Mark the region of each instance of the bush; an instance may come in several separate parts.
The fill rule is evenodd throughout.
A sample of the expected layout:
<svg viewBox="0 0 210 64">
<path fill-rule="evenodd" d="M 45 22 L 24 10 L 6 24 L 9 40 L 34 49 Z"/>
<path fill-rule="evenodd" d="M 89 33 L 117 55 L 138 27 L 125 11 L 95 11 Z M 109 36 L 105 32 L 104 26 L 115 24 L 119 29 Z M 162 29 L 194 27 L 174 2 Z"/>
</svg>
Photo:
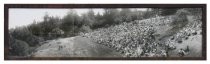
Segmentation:
<svg viewBox="0 0 210 64">
<path fill-rule="evenodd" d="M 146 11 L 145 13 L 144 11 L 143 18 L 145 19 L 152 18 L 150 17 L 155 17 L 156 14 L 152 12 L 154 11 Z"/>
<path fill-rule="evenodd" d="M 28 53 L 29 49 L 29 46 L 26 42 L 19 40 L 11 38 L 10 39 L 10 45 L 9 54 L 13 56 L 25 56 L 29 54 L 29 51 Z"/>
<path fill-rule="evenodd" d="M 174 21 L 173 19 L 172 25 L 178 27 L 179 28 L 185 26 L 188 22 L 187 16 L 189 13 L 189 12 L 183 9 L 179 9 L 181 10 L 178 10 L 174 16 Z"/>
<path fill-rule="evenodd" d="M 51 38 L 56 38 L 60 37 L 64 35 L 64 31 L 59 28 L 54 28 L 49 34 L 48 32 L 48 37 Z"/>
<path fill-rule="evenodd" d="M 179 8 L 162 8 L 160 9 L 161 13 L 161 17 L 162 16 L 172 15 L 176 13 Z"/>
<path fill-rule="evenodd" d="M 202 8 L 186 8 L 185 10 L 189 11 L 191 15 L 193 15 L 195 19 L 197 19 L 201 20 L 202 18 Z"/>
<path fill-rule="evenodd" d="M 29 31 L 27 27 L 19 27 L 13 30 L 10 30 L 10 35 L 15 39 L 21 40 L 27 42 L 28 45 L 30 46 L 34 46 L 38 45 L 40 41 L 42 41 L 44 40 L 39 37 L 35 36 Z"/>
<path fill-rule="evenodd" d="M 197 16 L 198 15 L 202 15 L 202 8 L 186 8 L 184 9 L 190 12 L 190 14 Z"/>
<path fill-rule="evenodd" d="M 89 26 L 85 25 L 84 25 L 80 28 L 80 31 L 85 33 L 93 31 L 92 30 Z"/>
</svg>

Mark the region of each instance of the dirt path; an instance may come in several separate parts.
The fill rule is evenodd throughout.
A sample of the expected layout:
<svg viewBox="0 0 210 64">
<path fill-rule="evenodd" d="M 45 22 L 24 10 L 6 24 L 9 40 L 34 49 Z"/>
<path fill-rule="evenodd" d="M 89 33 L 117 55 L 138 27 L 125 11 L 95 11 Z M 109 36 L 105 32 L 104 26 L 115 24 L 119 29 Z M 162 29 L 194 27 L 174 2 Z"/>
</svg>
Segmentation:
<svg viewBox="0 0 210 64">
<path fill-rule="evenodd" d="M 91 42 L 91 40 L 87 38 L 79 36 L 75 36 L 77 37 L 65 38 L 54 40 L 52 40 L 45 44 L 44 44 L 41 46 L 37 48 L 37 52 L 36 52 L 32 55 L 35 57 L 120 57 L 121 55 L 117 52 L 114 51 L 114 50 L 102 45 L 95 43 Z"/>
</svg>

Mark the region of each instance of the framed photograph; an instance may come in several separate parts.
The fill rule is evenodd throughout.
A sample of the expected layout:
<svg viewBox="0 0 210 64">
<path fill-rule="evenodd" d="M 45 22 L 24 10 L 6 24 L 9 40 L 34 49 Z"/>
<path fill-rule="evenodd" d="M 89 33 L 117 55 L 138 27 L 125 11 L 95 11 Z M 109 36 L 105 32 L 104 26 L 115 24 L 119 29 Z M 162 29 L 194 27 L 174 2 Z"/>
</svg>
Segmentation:
<svg viewBox="0 0 210 64">
<path fill-rule="evenodd" d="M 4 60 L 206 60 L 206 4 L 4 4 Z"/>
</svg>

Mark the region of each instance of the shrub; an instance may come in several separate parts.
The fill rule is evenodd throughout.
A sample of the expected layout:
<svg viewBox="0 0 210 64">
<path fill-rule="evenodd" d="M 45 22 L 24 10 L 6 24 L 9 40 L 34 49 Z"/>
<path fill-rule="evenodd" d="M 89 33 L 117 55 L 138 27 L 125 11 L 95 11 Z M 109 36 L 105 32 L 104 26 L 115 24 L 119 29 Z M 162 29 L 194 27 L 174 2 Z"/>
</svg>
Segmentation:
<svg viewBox="0 0 210 64">
<path fill-rule="evenodd" d="M 163 16 L 172 15 L 176 13 L 179 8 L 161 8 L 160 10 L 161 12 L 162 17 Z"/>
<path fill-rule="evenodd" d="M 48 32 L 48 37 L 56 38 L 60 37 L 64 35 L 64 31 L 59 28 L 54 28 L 49 34 Z"/>
<path fill-rule="evenodd" d="M 42 41 L 44 40 L 39 37 L 35 36 L 29 31 L 27 27 L 19 27 L 13 30 L 10 30 L 10 32 L 11 36 L 15 39 L 21 40 L 27 42 L 28 45 L 30 46 L 34 46 L 38 45 L 40 41 Z"/>
<path fill-rule="evenodd" d="M 29 49 L 29 46 L 26 42 L 19 40 L 11 38 L 10 39 L 10 45 L 9 54 L 16 56 L 25 56 L 30 53 L 27 51 L 29 51 L 28 47 Z"/>
<path fill-rule="evenodd" d="M 155 17 L 156 14 L 152 12 L 154 11 L 146 11 L 145 13 L 144 11 L 143 18 L 145 19 L 152 18 L 150 17 Z"/>
<path fill-rule="evenodd" d="M 181 10 L 178 10 L 174 16 L 174 21 L 173 19 L 172 25 L 178 28 L 185 26 L 188 22 L 187 16 L 189 13 L 189 12 L 183 9 L 179 9 Z"/>
<path fill-rule="evenodd" d="M 191 15 L 193 15 L 195 19 L 201 20 L 202 18 L 202 8 L 186 8 L 185 10 L 189 11 Z"/>
<path fill-rule="evenodd" d="M 80 28 L 80 31 L 85 33 L 93 31 L 92 30 L 89 26 L 85 25 L 84 25 Z"/>
</svg>

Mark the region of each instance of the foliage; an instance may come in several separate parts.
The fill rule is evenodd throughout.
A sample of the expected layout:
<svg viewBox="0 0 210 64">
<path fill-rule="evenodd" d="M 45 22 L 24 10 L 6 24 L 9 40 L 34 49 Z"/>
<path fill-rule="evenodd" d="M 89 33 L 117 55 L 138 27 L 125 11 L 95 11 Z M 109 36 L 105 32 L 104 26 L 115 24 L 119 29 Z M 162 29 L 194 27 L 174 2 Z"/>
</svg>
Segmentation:
<svg viewBox="0 0 210 64">
<path fill-rule="evenodd" d="M 89 26 L 85 25 L 83 25 L 80 29 L 81 32 L 87 33 L 92 31 L 92 30 Z"/>
<path fill-rule="evenodd" d="M 28 52 L 29 50 L 29 48 L 28 50 L 29 46 L 26 42 L 19 40 L 15 39 L 10 36 L 10 39 L 9 44 L 10 42 L 9 46 L 10 44 L 9 50 L 9 54 L 15 56 L 24 56 L 30 53 Z"/>
<path fill-rule="evenodd" d="M 190 13 L 188 11 L 184 9 L 179 9 L 181 10 L 178 10 L 174 16 L 174 19 L 172 23 L 173 26 L 177 26 L 177 28 L 180 28 L 186 25 L 188 22 L 187 15 Z"/>
<path fill-rule="evenodd" d="M 151 18 L 156 16 L 156 12 L 154 12 L 154 10 L 157 11 L 155 9 L 149 8 L 144 12 L 143 17 L 145 19 Z"/>
<path fill-rule="evenodd" d="M 164 16 L 171 15 L 175 14 L 179 8 L 162 8 L 161 7 L 160 12 L 161 10 L 160 15 Z"/>
<path fill-rule="evenodd" d="M 31 46 L 37 46 L 41 40 L 42 41 L 44 40 L 39 37 L 35 36 L 29 31 L 27 27 L 18 27 L 15 29 L 10 31 L 11 36 L 15 39 L 21 40 L 27 42 L 28 45 Z"/>
<path fill-rule="evenodd" d="M 60 26 L 60 27 L 63 31 L 68 32 L 71 30 L 73 30 L 74 25 L 75 27 L 74 22 L 76 25 L 80 24 L 75 22 L 77 22 L 81 19 L 79 17 L 76 12 L 77 11 L 71 10 L 66 14 L 68 15 L 64 16 L 63 20 L 62 18 L 62 22 Z"/>
</svg>

